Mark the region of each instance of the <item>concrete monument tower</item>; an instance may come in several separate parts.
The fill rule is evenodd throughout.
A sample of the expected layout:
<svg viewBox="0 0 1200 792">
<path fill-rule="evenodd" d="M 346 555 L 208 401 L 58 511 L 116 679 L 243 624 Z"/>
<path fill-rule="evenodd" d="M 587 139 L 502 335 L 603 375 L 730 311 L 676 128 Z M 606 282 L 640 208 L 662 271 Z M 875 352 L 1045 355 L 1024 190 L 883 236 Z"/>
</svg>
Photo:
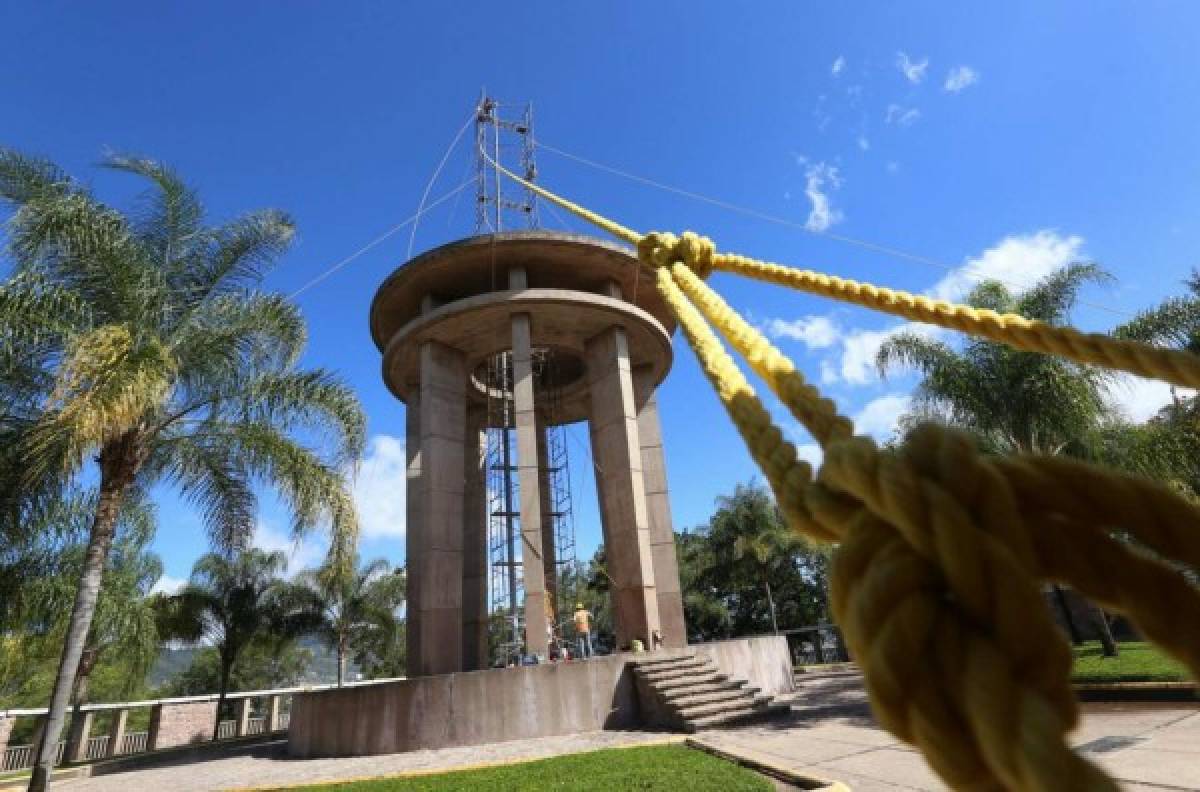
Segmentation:
<svg viewBox="0 0 1200 792">
<path fill-rule="evenodd" d="M 408 675 L 417 676 L 483 668 L 487 665 L 489 518 L 507 516 L 518 552 L 523 596 L 518 606 L 526 651 L 543 656 L 547 653 L 547 599 L 556 584 L 554 534 L 548 530 L 553 507 L 547 492 L 546 431 L 557 424 L 588 422 L 618 647 L 628 647 L 636 638 L 648 648 L 687 645 L 655 392 L 670 368 L 673 321 L 638 260 L 623 248 L 586 236 L 534 230 L 475 236 L 422 253 L 394 272 L 377 291 L 370 314 L 372 336 L 383 355 L 383 377 L 391 392 L 406 405 L 407 485 Z M 489 509 L 487 467 L 504 468 L 509 506 Z M 487 429 L 513 433 L 515 449 L 506 445 L 503 463 L 489 465 L 485 449 Z"/>
</svg>

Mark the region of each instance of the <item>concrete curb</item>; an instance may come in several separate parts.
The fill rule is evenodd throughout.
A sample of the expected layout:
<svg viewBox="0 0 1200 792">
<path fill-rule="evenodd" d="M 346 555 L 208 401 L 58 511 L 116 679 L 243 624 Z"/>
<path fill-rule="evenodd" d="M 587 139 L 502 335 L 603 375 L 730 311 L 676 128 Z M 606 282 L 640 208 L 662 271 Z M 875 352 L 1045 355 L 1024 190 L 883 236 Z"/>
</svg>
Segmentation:
<svg viewBox="0 0 1200 792">
<path fill-rule="evenodd" d="M 1147 681 L 1141 682 L 1088 683 L 1077 683 L 1073 685 L 1074 692 L 1081 701 L 1095 702 L 1146 701 L 1196 701 L 1200 696 L 1194 683 L 1183 681 L 1173 682 Z"/>
<path fill-rule="evenodd" d="M 686 745 L 692 748 L 772 777 L 804 790 L 823 790 L 827 792 L 851 792 L 850 787 L 839 781 L 822 777 L 798 773 L 777 763 L 772 757 L 745 749 L 735 753 L 711 744 L 700 738 L 691 737 L 686 739 Z"/>
<path fill-rule="evenodd" d="M 266 790 L 282 790 L 302 788 L 313 786 L 336 785 L 385 780 L 399 780 L 448 774 L 516 765 L 573 755 L 592 753 L 601 751 L 680 744 L 686 744 L 686 738 L 679 736 L 672 736 L 659 739 L 563 753 L 549 753 L 538 755 L 438 768 L 425 768 L 392 774 L 329 778 L 324 780 L 312 779 L 303 782 L 229 788 L 225 792 L 262 792 Z"/>
</svg>

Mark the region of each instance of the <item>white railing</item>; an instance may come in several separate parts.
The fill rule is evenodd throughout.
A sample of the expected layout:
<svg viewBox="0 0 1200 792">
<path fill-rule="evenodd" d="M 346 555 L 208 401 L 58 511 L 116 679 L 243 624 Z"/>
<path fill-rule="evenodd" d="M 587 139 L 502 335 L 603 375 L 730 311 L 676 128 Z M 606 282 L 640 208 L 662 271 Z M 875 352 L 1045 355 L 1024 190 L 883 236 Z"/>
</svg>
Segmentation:
<svg viewBox="0 0 1200 792">
<path fill-rule="evenodd" d="M 110 739 L 110 735 L 102 735 L 88 738 L 85 748 L 84 757 L 85 760 L 92 760 L 102 758 L 106 756 L 108 744 Z"/>
<path fill-rule="evenodd" d="M 33 744 L 28 745 L 10 746 L 5 749 L 0 760 L 0 772 L 5 772 L 24 769 L 32 767 L 35 762 L 35 753 L 37 746 Z M 55 764 L 61 764 L 65 752 L 66 742 L 60 741 L 57 747 Z"/>
<path fill-rule="evenodd" d="M 266 730 L 266 719 L 262 717 L 257 718 L 250 718 L 247 720 L 246 735 L 258 735 L 263 734 Z"/>
<path fill-rule="evenodd" d="M 31 767 L 33 763 L 33 759 L 34 745 L 21 745 L 8 747 L 0 760 L 0 771 L 11 771 Z"/>
<path fill-rule="evenodd" d="M 124 736 L 120 746 L 118 747 L 117 754 L 141 753 L 147 750 L 148 738 L 149 734 L 147 730 L 140 732 L 127 732 Z"/>
<path fill-rule="evenodd" d="M 225 720 L 219 722 L 217 732 L 217 739 L 228 739 L 234 737 L 236 734 L 237 721 L 233 719 Z"/>
</svg>

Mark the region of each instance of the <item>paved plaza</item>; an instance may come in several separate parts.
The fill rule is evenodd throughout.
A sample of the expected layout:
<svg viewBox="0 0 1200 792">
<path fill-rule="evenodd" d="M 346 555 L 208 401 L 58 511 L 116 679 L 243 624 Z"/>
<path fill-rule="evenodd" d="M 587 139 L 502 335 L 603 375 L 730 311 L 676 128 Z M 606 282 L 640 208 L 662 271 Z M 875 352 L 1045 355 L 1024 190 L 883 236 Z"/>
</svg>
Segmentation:
<svg viewBox="0 0 1200 792">
<path fill-rule="evenodd" d="M 789 716 L 773 722 L 734 730 L 701 732 L 697 737 L 720 750 L 806 774 L 844 782 L 857 792 L 943 789 L 919 754 L 877 727 L 870 715 L 859 675 L 845 672 L 804 676 Z M 134 792 L 141 790 L 180 792 L 277 786 L 414 773 L 427 773 L 486 764 L 505 763 L 605 748 L 683 739 L 662 733 L 633 731 L 605 731 L 562 737 L 541 738 L 486 745 L 357 758 L 296 760 L 287 758 L 282 743 L 258 745 L 220 758 L 56 783 L 54 788 L 76 792 Z M 1074 741 L 1130 790 L 1200 790 L 1200 704 L 1122 704 L 1085 704 L 1085 717 Z"/>
</svg>

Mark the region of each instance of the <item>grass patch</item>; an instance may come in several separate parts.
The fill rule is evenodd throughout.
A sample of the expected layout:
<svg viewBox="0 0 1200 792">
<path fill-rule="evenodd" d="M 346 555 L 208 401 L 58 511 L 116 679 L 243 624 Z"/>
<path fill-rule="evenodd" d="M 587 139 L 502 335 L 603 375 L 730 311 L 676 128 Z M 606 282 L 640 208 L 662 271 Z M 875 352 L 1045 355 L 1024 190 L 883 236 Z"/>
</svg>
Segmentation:
<svg viewBox="0 0 1200 792">
<path fill-rule="evenodd" d="M 616 792 L 627 790 L 673 792 L 771 792 L 773 785 L 753 772 L 681 744 L 610 749 L 503 766 L 416 777 L 337 783 L 299 788 L 309 790 L 351 790 L 361 792 L 495 792 L 534 790 L 602 790 Z"/>
<path fill-rule="evenodd" d="M 1074 657 L 1072 681 L 1078 683 L 1095 683 L 1169 681 L 1185 681 L 1189 679 L 1186 668 L 1148 642 L 1123 642 L 1118 644 L 1119 656 L 1114 658 L 1104 658 L 1099 641 L 1089 641 L 1080 646 L 1073 647 Z"/>
</svg>

